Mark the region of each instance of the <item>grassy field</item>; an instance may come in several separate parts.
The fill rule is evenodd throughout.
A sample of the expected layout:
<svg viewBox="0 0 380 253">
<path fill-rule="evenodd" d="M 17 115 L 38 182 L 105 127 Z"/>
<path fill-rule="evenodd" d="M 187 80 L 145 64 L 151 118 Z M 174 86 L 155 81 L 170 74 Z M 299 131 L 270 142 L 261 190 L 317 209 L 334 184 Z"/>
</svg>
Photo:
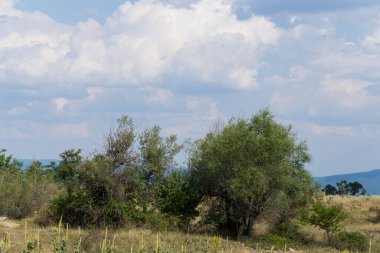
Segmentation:
<svg viewBox="0 0 380 253">
<path fill-rule="evenodd" d="M 15 221 L 0 219 L 0 253 L 11 252 L 125 252 L 143 253 L 152 252 L 170 253 L 185 252 L 202 253 L 215 252 L 240 252 L 245 253 L 254 252 L 341 252 L 326 246 L 326 239 L 322 231 L 310 226 L 302 226 L 302 232 L 305 242 L 289 242 L 279 237 L 262 235 L 244 239 L 241 243 L 224 238 L 200 234 L 166 231 L 154 231 L 146 229 L 128 228 L 116 230 L 85 230 L 68 228 L 64 225 L 55 227 L 42 228 L 37 226 L 30 220 Z M 371 242 L 371 253 L 380 252 L 380 197 L 376 196 L 368 197 L 336 197 L 326 197 L 325 201 L 329 204 L 341 204 L 348 215 L 345 226 L 347 231 L 358 231 L 367 235 Z M 28 242 L 30 250 L 27 250 Z"/>
</svg>

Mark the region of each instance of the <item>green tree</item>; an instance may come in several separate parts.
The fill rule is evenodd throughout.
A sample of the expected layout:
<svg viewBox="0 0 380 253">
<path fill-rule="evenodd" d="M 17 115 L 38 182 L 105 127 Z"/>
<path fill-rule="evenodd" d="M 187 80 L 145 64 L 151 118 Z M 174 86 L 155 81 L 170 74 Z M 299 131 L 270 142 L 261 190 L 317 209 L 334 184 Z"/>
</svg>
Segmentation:
<svg viewBox="0 0 380 253">
<path fill-rule="evenodd" d="M 61 196 L 54 201 L 51 210 L 54 217 L 57 221 L 62 215 L 64 221 L 73 225 L 86 226 L 90 225 L 101 226 L 113 226 L 118 227 L 123 225 L 126 220 L 126 215 L 125 210 L 126 204 L 140 198 L 136 194 L 141 187 L 139 180 L 141 176 L 138 172 L 138 157 L 133 148 L 135 137 L 133 121 L 128 116 L 123 116 L 118 120 L 118 124 L 116 128 L 111 128 L 105 139 L 104 148 L 104 152 L 98 152 L 94 157 L 87 159 L 81 159 L 80 150 L 70 150 L 66 151 L 61 154 L 62 161 L 61 161 L 57 175 L 63 181 L 68 194 Z"/>
<path fill-rule="evenodd" d="M 354 182 L 352 182 L 348 183 L 348 186 L 349 194 L 353 196 L 364 195 L 366 194 L 366 190 L 364 188 L 362 184 L 356 181 Z"/>
<path fill-rule="evenodd" d="M 328 239 L 328 243 L 331 244 L 331 240 L 333 235 L 338 232 L 343 228 L 343 222 L 347 217 L 346 213 L 343 211 L 342 206 L 333 205 L 329 206 L 324 205 L 321 201 L 317 201 L 317 202 L 313 204 L 309 214 L 303 218 L 304 220 L 312 225 L 324 230 L 326 234 Z"/>
<path fill-rule="evenodd" d="M 11 155 L 7 155 L 6 153 L 6 149 L 0 149 L 0 172 L 5 171 L 18 171 L 21 169 L 22 165 L 22 163 L 18 161 Z"/>
<path fill-rule="evenodd" d="M 53 170 L 55 174 L 56 180 L 64 185 L 66 189 L 69 196 L 71 196 L 74 189 L 77 185 L 77 182 L 79 174 L 79 167 L 83 161 L 83 157 L 81 155 L 81 149 L 70 149 L 61 153 L 60 156 L 61 160 L 58 166 L 53 165 Z"/>
<path fill-rule="evenodd" d="M 341 195 L 347 195 L 349 194 L 349 190 L 347 181 L 345 180 L 343 180 L 341 181 L 337 183 L 336 183 L 338 190 L 338 194 Z"/>
<path fill-rule="evenodd" d="M 343 180 L 337 183 L 338 190 L 337 191 L 337 193 L 340 195 L 351 195 L 353 196 L 364 195 L 366 194 L 366 190 L 364 189 L 363 185 L 356 181 L 354 182 L 348 182 L 345 180 Z"/>
<path fill-rule="evenodd" d="M 135 133 L 133 120 L 129 116 L 123 115 L 117 120 L 118 124 L 116 128 L 111 127 L 109 132 L 105 140 L 105 155 L 111 158 L 114 168 L 123 168 L 134 167 L 138 157 L 134 149 L 134 145 L 136 136 Z"/>
<path fill-rule="evenodd" d="M 149 184 L 160 183 L 163 179 L 166 171 L 172 167 L 174 163 L 174 156 L 183 148 L 176 143 L 177 138 L 174 134 L 164 138 L 159 135 L 161 130 L 159 126 L 155 125 L 152 129 L 145 129 L 139 137 L 140 143 L 141 165 L 143 170 L 145 174 L 146 180 Z"/>
<path fill-rule="evenodd" d="M 174 135 L 164 138 L 160 136 L 160 128 L 156 127 L 142 131 L 139 146 L 135 144 L 136 136 L 133 121 L 127 116 L 123 116 L 118 121 L 117 128 L 111 128 L 105 139 L 104 152 L 98 152 L 94 157 L 83 160 L 80 154 L 80 150 L 68 150 L 61 154 L 62 160 L 57 174 L 64 183 L 68 193 L 56 199 L 52 207 L 53 213 L 56 219 L 63 216 L 64 221 L 74 225 L 84 226 L 89 225 L 104 226 L 108 225 L 121 227 L 128 218 L 144 220 L 143 212 L 157 211 L 156 200 L 159 195 L 157 191 L 167 171 L 173 163 L 174 155 L 179 152 L 180 146 L 176 144 L 176 139 Z"/>
<path fill-rule="evenodd" d="M 332 185 L 331 184 L 327 184 L 322 190 L 322 192 L 323 192 L 327 195 L 336 195 L 338 194 L 338 190 Z"/>
<path fill-rule="evenodd" d="M 197 214 L 196 208 L 200 201 L 200 196 L 191 188 L 190 181 L 188 173 L 181 171 L 175 171 L 166 176 L 159 188 L 158 205 L 161 211 L 168 214 L 176 216 L 180 218 L 186 222 Z"/>
<path fill-rule="evenodd" d="M 296 134 L 292 130 L 290 126 L 285 126 L 275 121 L 272 114 L 267 110 L 262 110 L 248 120 L 242 119 L 231 119 L 224 128 L 207 134 L 205 138 L 198 141 L 190 156 L 189 165 L 190 171 L 194 180 L 195 187 L 203 196 L 214 197 L 218 198 L 224 208 L 225 219 L 218 225 L 223 229 L 233 233 L 238 239 L 241 235 L 250 233 L 252 224 L 262 213 L 270 213 L 274 215 L 270 221 L 276 223 L 295 217 L 309 202 L 310 198 L 315 192 L 315 187 L 311 175 L 304 169 L 304 165 L 310 161 L 310 156 L 305 142 L 298 142 Z"/>
<path fill-rule="evenodd" d="M 115 173 L 112 160 L 106 156 L 99 155 L 89 160 L 83 161 L 78 170 L 78 179 L 76 182 L 77 186 L 73 188 L 73 192 L 69 195 L 63 195 L 56 199 L 53 203 L 52 209 L 55 219 L 63 218 L 64 222 L 77 226 L 83 226 L 94 225 L 99 227 L 104 226 L 111 226 L 118 227 L 123 225 L 125 221 L 124 204 L 126 199 L 125 192 L 125 185 L 121 184 L 119 178 Z"/>
</svg>

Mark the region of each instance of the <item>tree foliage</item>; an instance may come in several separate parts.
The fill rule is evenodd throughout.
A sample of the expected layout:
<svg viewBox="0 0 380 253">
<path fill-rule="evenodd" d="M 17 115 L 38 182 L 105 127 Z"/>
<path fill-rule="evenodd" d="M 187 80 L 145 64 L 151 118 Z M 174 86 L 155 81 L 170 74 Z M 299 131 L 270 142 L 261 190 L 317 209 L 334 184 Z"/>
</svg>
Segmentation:
<svg viewBox="0 0 380 253">
<path fill-rule="evenodd" d="M 139 137 L 141 160 L 141 165 L 146 177 L 147 182 L 151 184 L 160 183 L 163 179 L 166 171 L 172 166 L 174 161 L 174 157 L 183 147 L 176 143 L 177 138 L 174 134 L 164 138 L 159 135 L 161 130 L 159 126 L 155 125 L 152 129 L 145 129 Z"/>
<path fill-rule="evenodd" d="M 318 201 L 313 204 L 309 214 L 303 218 L 304 220 L 312 225 L 317 227 L 325 231 L 326 235 L 327 235 L 329 244 L 331 243 L 332 235 L 340 231 L 343 226 L 343 222 L 347 217 L 346 212 L 345 214 L 341 206 L 334 205 L 330 206 L 325 205 L 320 201 Z"/>
<path fill-rule="evenodd" d="M 252 223 L 261 215 L 265 213 L 273 214 L 271 221 L 277 223 L 295 216 L 308 204 L 309 200 L 315 189 L 312 178 L 308 172 L 304 169 L 304 165 L 310 161 L 310 156 L 305 142 L 298 142 L 297 137 L 290 127 L 281 125 L 275 121 L 272 114 L 267 110 L 262 110 L 248 120 L 242 119 L 231 119 L 224 128 L 218 131 L 210 132 L 205 138 L 198 141 L 189 161 L 189 167 L 196 187 L 202 195 L 210 197 L 217 197 L 222 203 L 225 215 L 225 220 L 221 221 L 219 226 L 227 231 L 232 232 L 238 237 L 244 234 L 249 234 Z"/>
<path fill-rule="evenodd" d="M 181 171 L 175 171 L 166 176 L 162 184 L 160 184 L 159 188 L 158 205 L 161 211 L 168 214 L 176 216 L 180 218 L 186 222 L 197 214 L 196 210 L 195 210 L 200 201 L 200 196 L 191 188 L 190 181 L 188 173 Z"/>
<path fill-rule="evenodd" d="M 332 185 L 331 184 L 327 184 L 322 190 L 322 192 L 323 192 L 327 195 L 336 195 L 338 194 L 338 190 Z"/>
<path fill-rule="evenodd" d="M 366 191 L 362 184 L 356 181 L 354 182 L 347 182 L 346 180 L 342 180 L 342 181 L 336 183 L 337 187 L 338 188 L 336 188 L 330 184 L 326 185 L 322 190 L 325 194 L 330 195 L 349 195 L 354 196 L 365 195 Z"/>
<path fill-rule="evenodd" d="M 21 169 L 22 165 L 22 163 L 18 161 L 11 155 L 7 155 L 6 153 L 6 149 L 0 149 L 0 172 L 8 171 L 15 172 L 19 171 Z"/>
<path fill-rule="evenodd" d="M 77 185 L 78 178 L 79 174 L 79 167 L 83 159 L 80 148 L 76 150 L 74 149 L 70 149 L 61 153 L 60 156 L 61 160 L 58 166 L 53 165 L 53 169 L 54 175 L 57 181 L 63 184 L 66 188 L 69 195 L 71 195 Z"/>
<path fill-rule="evenodd" d="M 159 186 L 163 181 L 167 172 L 174 163 L 174 157 L 182 147 L 176 143 L 176 136 L 172 135 L 165 138 L 160 135 L 160 129 L 157 125 L 150 129 L 144 129 L 140 135 L 136 135 L 132 119 L 127 116 L 123 116 L 118 121 L 117 128 L 111 128 L 105 139 L 104 150 L 91 158 L 83 159 L 79 150 L 68 150 L 61 154 L 61 162 L 56 174 L 67 190 L 67 194 L 57 198 L 52 206 L 53 214 L 57 220 L 62 216 L 63 220 L 73 225 L 88 226 L 86 225 L 105 226 L 109 225 L 117 227 L 121 226 L 130 218 L 144 219 L 140 212 L 148 213 L 158 206 L 157 200 L 159 196 Z M 138 146 L 136 143 L 136 139 L 140 140 Z"/>
<path fill-rule="evenodd" d="M 3 149 L 0 152 L 0 215 L 5 215 L 14 218 L 24 218 L 31 215 L 35 212 L 47 207 L 50 201 L 55 197 L 59 190 L 54 181 L 50 172 L 45 170 L 40 162 L 33 162 L 29 167 L 24 170 L 21 169 L 22 164 L 15 159 L 14 159 L 12 155 L 7 155 Z"/>
</svg>

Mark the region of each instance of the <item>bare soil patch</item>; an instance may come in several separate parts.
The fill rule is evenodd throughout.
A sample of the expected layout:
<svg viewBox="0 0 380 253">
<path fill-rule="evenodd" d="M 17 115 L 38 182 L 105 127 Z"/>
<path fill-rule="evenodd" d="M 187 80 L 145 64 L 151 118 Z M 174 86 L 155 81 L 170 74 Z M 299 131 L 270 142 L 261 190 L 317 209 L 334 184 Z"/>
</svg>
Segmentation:
<svg viewBox="0 0 380 253">
<path fill-rule="evenodd" d="M 10 220 L 8 220 L 8 218 L 3 216 L 1 217 L 0 218 L 0 226 L 6 227 L 9 228 L 16 228 L 20 226 L 21 225 L 17 223 Z"/>
</svg>

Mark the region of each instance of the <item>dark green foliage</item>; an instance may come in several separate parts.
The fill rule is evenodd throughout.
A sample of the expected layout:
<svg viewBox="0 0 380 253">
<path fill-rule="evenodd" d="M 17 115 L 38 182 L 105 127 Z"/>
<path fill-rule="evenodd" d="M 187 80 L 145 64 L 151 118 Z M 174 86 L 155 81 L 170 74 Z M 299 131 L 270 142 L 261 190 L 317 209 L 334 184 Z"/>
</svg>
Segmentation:
<svg viewBox="0 0 380 253">
<path fill-rule="evenodd" d="M 338 194 L 341 195 L 348 195 L 349 193 L 348 184 L 346 180 L 342 180 L 342 181 L 336 183 L 338 191 Z"/>
<path fill-rule="evenodd" d="M 157 211 L 158 201 L 160 194 L 159 190 L 166 172 L 174 163 L 174 157 L 182 147 L 176 144 L 176 137 L 172 135 L 166 138 L 160 137 L 160 128 L 156 126 L 151 129 L 144 130 L 139 137 L 140 145 L 136 147 L 133 121 L 128 116 L 122 116 L 118 121 L 118 126 L 111 129 L 105 140 L 105 152 L 100 152 L 91 159 L 81 159 L 80 150 L 68 150 L 61 154 L 62 161 L 55 171 L 56 178 L 65 186 L 67 194 L 61 196 L 54 201 L 50 212 L 57 221 L 62 215 L 63 221 L 78 226 L 109 226 L 118 227 L 122 226 L 128 221 L 156 224 L 163 220 L 164 214 L 160 217 Z"/>
<path fill-rule="evenodd" d="M 325 186 L 322 190 L 322 192 L 323 192 L 327 195 L 337 195 L 338 193 L 338 191 L 333 185 L 329 184 Z"/>
<path fill-rule="evenodd" d="M 180 218 L 153 210 L 149 210 L 145 211 L 139 210 L 134 209 L 133 212 L 129 212 L 128 215 L 128 221 L 132 223 L 133 225 L 141 227 L 147 227 L 153 229 L 158 229 L 162 230 L 171 229 L 177 229 L 182 226 L 182 221 Z"/>
<path fill-rule="evenodd" d="M 342 181 L 337 183 L 338 190 L 338 194 L 341 195 L 353 195 L 351 196 L 365 195 L 366 191 L 360 183 L 356 182 L 348 182 L 345 180 Z"/>
<path fill-rule="evenodd" d="M 22 165 L 22 163 L 18 161 L 11 155 L 7 155 L 6 153 L 6 149 L 0 149 L 0 172 L 8 171 L 9 172 L 17 172 L 21 169 Z"/>
<path fill-rule="evenodd" d="M 322 190 L 326 195 L 348 195 L 355 196 L 364 195 L 366 194 L 366 190 L 364 189 L 363 185 L 358 182 L 348 182 L 345 180 L 343 180 L 335 184 L 337 185 L 337 188 L 336 188 L 330 184 L 326 185 Z"/>
<path fill-rule="evenodd" d="M 367 252 L 369 247 L 369 242 L 366 236 L 363 234 L 359 232 L 349 232 L 343 231 L 345 232 L 340 232 L 333 238 L 332 243 L 333 246 L 340 250 L 344 250 L 347 249 L 353 251 Z"/>
<path fill-rule="evenodd" d="M 99 227 L 104 226 L 113 226 L 117 227 L 123 225 L 125 221 L 125 214 L 124 209 L 125 191 L 122 184 L 121 185 L 119 179 L 114 173 L 112 160 L 103 156 L 97 156 L 90 160 L 86 161 L 79 167 L 77 185 L 71 194 L 64 195 L 58 198 L 53 202 L 52 209 L 53 215 L 56 220 L 63 216 L 63 221 L 75 226 L 81 226 L 94 225 Z"/>
<path fill-rule="evenodd" d="M 35 242 L 28 242 L 26 245 L 26 249 L 25 249 L 20 253 L 31 253 L 35 252 L 35 251 L 39 245 L 38 246 L 38 241 L 33 241 Z"/>
<path fill-rule="evenodd" d="M 60 154 L 61 161 L 58 166 L 53 166 L 53 170 L 56 180 L 60 183 L 64 185 L 66 189 L 69 197 L 75 189 L 74 189 L 77 185 L 78 178 L 79 174 L 79 167 L 84 158 L 81 155 L 81 150 L 69 149 Z"/>
<path fill-rule="evenodd" d="M 360 195 L 364 195 L 366 194 L 366 190 L 364 189 L 363 185 L 357 182 L 352 182 L 348 183 L 348 189 L 349 195 L 356 196 Z"/>
<path fill-rule="evenodd" d="M 301 240 L 302 239 L 302 235 L 300 226 L 297 223 L 289 221 L 287 221 L 277 225 L 274 229 L 272 229 L 271 233 L 282 237 L 285 238 L 289 239 L 293 241 Z"/>
<path fill-rule="evenodd" d="M 341 206 L 334 205 L 330 206 L 325 205 L 319 201 L 318 201 L 313 204 L 311 209 L 309 213 L 303 217 L 303 220 L 314 226 L 315 226 L 325 231 L 328 238 L 329 245 L 331 242 L 332 235 L 338 232 L 342 229 L 344 220 L 347 218 L 347 214 L 343 210 Z"/>
<path fill-rule="evenodd" d="M 195 209 L 199 203 L 200 199 L 200 195 L 196 194 L 196 192 L 191 188 L 190 183 L 189 175 L 184 172 L 176 171 L 170 174 L 165 178 L 163 182 L 159 187 L 159 192 L 158 205 L 161 211 L 168 214 L 179 217 L 183 220 L 187 220 L 193 217 L 198 214 Z"/>
<path fill-rule="evenodd" d="M 276 224 L 296 216 L 307 206 L 311 197 L 315 191 L 312 177 L 304 168 L 305 163 L 311 161 L 305 142 L 297 142 L 297 136 L 291 129 L 274 121 L 273 117 L 268 110 L 263 110 L 248 120 L 242 119 L 231 119 L 224 129 L 209 133 L 204 139 L 198 141 L 195 148 L 192 152 L 190 160 L 190 168 L 196 187 L 202 195 L 210 197 L 218 197 L 223 203 L 226 220 L 220 226 L 234 233 L 237 237 L 250 232 L 251 224 L 263 213 L 271 214 L 270 222 Z"/>
<path fill-rule="evenodd" d="M 269 234 L 271 235 L 267 235 L 265 239 L 269 244 L 269 245 L 278 247 L 279 248 L 284 248 L 285 246 L 289 246 L 292 244 L 292 240 L 287 237 L 282 236 L 274 234 Z"/>
</svg>

